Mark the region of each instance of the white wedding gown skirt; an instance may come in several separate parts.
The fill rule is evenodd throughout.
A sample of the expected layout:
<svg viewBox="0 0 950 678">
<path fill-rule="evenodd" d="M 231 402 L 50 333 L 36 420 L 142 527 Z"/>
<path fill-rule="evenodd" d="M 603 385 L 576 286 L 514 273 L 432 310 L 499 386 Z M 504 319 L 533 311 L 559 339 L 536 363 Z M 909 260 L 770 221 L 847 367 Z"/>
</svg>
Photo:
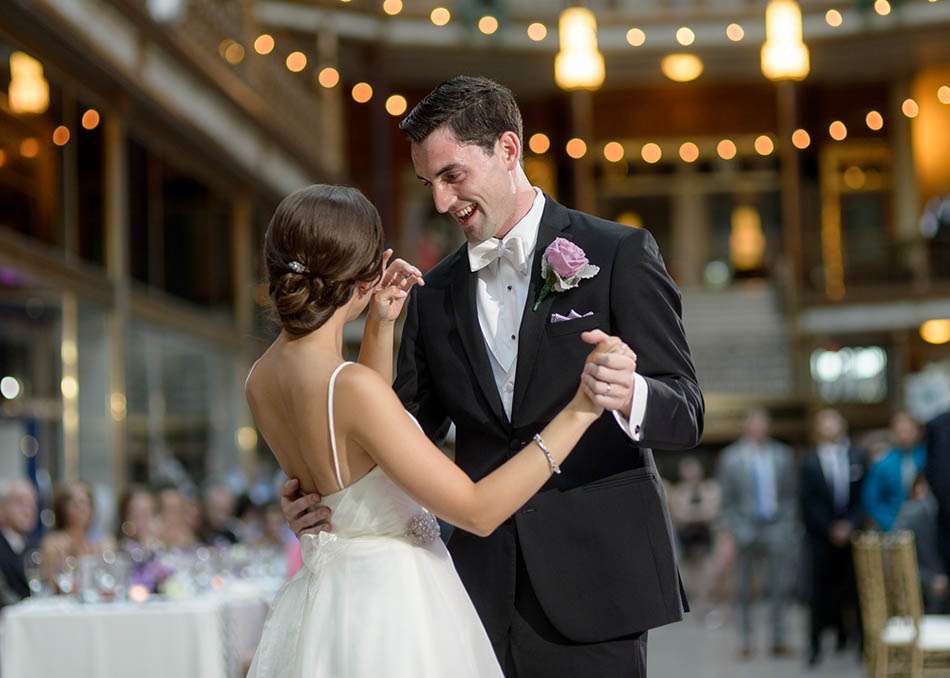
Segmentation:
<svg viewBox="0 0 950 678">
<path fill-rule="evenodd" d="M 377 467 L 350 487 L 324 498 L 324 504 L 332 509 L 333 534 L 305 535 L 302 542 L 303 568 L 278 592 L 248 677 L 253 678 L 464 678 L 503 677 L 486 633 L 441 540 L 436 537 L 424 545 L 406 531 L 411 521 L 423 528 L 415 530 L 430 538 L 433 519 Z"/>
</svg>

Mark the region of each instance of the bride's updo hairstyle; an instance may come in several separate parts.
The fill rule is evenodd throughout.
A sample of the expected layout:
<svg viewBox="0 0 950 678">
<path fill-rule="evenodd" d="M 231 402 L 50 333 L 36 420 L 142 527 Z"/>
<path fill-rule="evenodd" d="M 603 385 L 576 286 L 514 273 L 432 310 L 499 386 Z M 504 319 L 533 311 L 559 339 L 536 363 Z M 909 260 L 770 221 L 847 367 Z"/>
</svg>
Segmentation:
<svg viewBox="0 0 950 678">
<path fill-rule="evenodd" d="M 279 205 L 269 224 L 265 237 L 264 254 L 268 274 L 269 294 L 277 317 L 284 330 L 295 336 L 304 335 L 321 327 L 337 309 L 348 302 L 357 284 L 378 281 L 382 271 L 383 234 L 379 213 L 370 201 L 357 189 L 343 186 L 312 185 L 288 195 Z"/>
</svg>

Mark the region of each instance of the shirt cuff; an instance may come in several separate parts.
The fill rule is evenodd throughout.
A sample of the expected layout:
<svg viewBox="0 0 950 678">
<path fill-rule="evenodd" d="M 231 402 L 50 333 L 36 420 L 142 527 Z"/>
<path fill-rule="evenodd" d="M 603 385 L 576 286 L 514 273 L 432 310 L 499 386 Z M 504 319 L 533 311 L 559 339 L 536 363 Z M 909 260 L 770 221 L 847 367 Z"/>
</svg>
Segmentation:
<svg viewBox="0 0 950 678">
<path fill-rule="evenodd" d="M 640 375 L 634 372 L 634 391 L 629 418 L 625 418 L 619 411 L 613 411 L 614 418 L 623 431 L 635 442 L 639 442 L 642 437 L 642 425 L 645 415 L 648 399 L 648 386 L 646 380 Z"/>
</svg>

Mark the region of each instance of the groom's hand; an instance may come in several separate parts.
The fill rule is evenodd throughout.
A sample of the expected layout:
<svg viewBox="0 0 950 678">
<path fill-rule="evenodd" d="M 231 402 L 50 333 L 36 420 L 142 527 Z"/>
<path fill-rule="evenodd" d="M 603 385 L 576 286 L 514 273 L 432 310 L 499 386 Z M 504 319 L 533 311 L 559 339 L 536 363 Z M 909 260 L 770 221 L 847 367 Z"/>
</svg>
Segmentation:
<svg viewBox="0 0 950 678">
<path fill-rule="evenodd" d="M 634 375 L 637 365 L 637 355 L 625 344 L 621 343 L 611 352 L 598 355 L 584 366 L 582 381 L 589 397 L 597 404 L 608 410 L 618 410 L 625 416 L 629 415 L 632 405 L 635 384 Z M 581 333 L 581 338 L 587 343 L 597 345 L 608 336 L 600 330 Z"/>
<path fill-rule="evenodd" d="M 331 531 L 330 521 L 330 509 L 320 505 L 321 495 L 315 494 L 301 495 L 298 479 L 290 479 L 283 486 L 281 490 L 281 509 L 287 523 L 299 539 L 304 534 L 316 534 L 322 531 Z"/>
</svg>

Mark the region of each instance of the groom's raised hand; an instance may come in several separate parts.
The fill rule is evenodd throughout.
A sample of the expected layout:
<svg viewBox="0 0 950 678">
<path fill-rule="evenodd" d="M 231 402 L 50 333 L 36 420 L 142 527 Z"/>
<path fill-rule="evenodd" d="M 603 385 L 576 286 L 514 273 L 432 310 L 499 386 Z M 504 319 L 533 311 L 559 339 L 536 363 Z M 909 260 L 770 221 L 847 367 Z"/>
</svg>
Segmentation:
<svg viewBox="0 0 950 678">
<path fill-rule="evenodd" d="M 281 509 L 286 521 L 298 538 L 305 534 L 316 534 L 322 531 L 331 531 L 330 518 L 331 511 L 328 507 L 320 506 L 321 496 L 317 494 L 301 495 L 298 479 L 289 479 L 283 486 L 281 490 Z"/>
<path fill-rule="evenodd" d="M 585 365 L 581 378 L 583 386 L 589 398 L 598 405 L 608 410 L 617 410 L 626 415 L 631 411 L 635 384 L 634 375 L 637 365 L 637 356 L 625 343 L 621 343 L 610 352 L 597 355 Z M 600 330 L 592 330 L 581 334 L 582 340 L 589 344 L 596 345 L 606 340 L 609 336 Z"/>
</svg>

